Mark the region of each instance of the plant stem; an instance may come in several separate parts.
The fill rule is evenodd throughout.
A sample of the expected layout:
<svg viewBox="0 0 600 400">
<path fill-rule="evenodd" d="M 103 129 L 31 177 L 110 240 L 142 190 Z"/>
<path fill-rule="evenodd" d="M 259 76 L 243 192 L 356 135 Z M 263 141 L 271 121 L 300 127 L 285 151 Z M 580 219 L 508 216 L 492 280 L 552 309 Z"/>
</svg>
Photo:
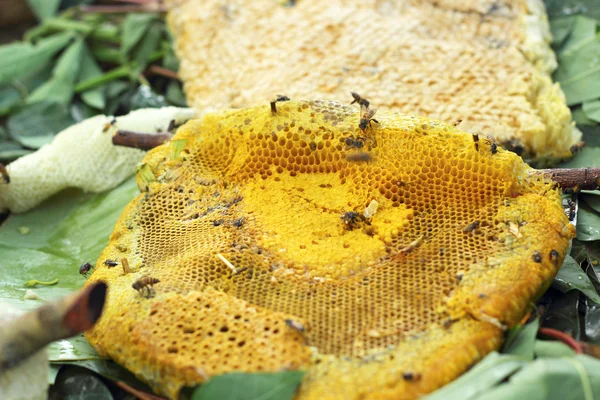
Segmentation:
<svg viewBox="0 0 600 400">
<path fill-rule="evenodd" d="M 112 143 L 116 145 L 147 150 L 151 149 L 158 146 L 171 139 L 172 135 L 167 132 L 161 132 L 153 134 L 151 133 L 145 133 L 122 130 L 118 130 L 112 139 Z"/>
</svg>

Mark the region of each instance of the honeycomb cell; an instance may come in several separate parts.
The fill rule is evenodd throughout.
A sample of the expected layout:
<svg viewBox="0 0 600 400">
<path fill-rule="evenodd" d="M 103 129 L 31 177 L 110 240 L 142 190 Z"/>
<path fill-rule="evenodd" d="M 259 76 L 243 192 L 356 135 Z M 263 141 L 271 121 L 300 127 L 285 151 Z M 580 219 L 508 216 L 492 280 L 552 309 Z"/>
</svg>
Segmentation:
<svg viewBox="0 0 600 400">
<path fill-rule="evenodd" d="M 147 186 L 138 175 L 140 187 L 148 189 L 131 202 L 122 214 L 89 282 L 104 280 L 110 284 L 106 312 L 88 338 L 101 354 L 114 358 L 163 393 L 175 398 L 180 388 L 228 371 L 277 371 L 283 369 L 306 369 L 308 373 L 299 398 L 415 397 L 431 391 L 457 376 L 475 361 L 500 345 L 503 331 L 520 319 L 530 301 L 553 279 L 574 232 L 562 210 L 559 192 L 514 154 L 500 149 L 494 154 L 482 147 L 475 149 L 471 135 L 435 121 L 380 111 L 377 116 L 379 123 L 363 132 L 359 129 L 359 108 L 325 101 L 285 101 L 274 115 L 268 106 L 213 113 L 180 127 L 174 139 L 186 141 L 186 157 L 170 161 L 168 143 L 149 152 L 144 161 L 159 178 Z M 373 155 L 370 162 L 348 161 L 346 155 L 356 151 L 339 144 L 341 138 L 366 136 L 361 152 Z M 160 279 L 147 298 L 131 288 L 131 284 L 143 275 Z M 105 267 L 104 259 L 128 258 L 131 272 Z M 227 126 L 235 126 L 235 141 L 222 134 Z M 289 327 L 288 318 L 306 328 L 301 332 Z M 364 213 L 374 200 L 378 209 L 365 218 Z M 420 380 L 404 380 L 403 373 L 419 374 Z M 283 130 L 289 128 L 274 141 L 268 132 Z M 264 151 L 270 143 L 285 151 Z"/>
</svg>

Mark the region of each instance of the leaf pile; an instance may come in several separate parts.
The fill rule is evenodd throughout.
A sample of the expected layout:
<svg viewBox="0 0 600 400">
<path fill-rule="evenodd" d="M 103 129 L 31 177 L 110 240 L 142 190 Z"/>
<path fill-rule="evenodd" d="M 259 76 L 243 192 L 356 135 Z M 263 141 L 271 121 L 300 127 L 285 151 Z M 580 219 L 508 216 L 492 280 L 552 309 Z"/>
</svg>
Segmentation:
<svg viewBox="0 0 600 400">
<path fill-rule="evenodd" d="M 0 162 L 9 162 L 50 142 L 55 134 L 75 123 L 97 114 L 122 115 L 139 108 L 164 106 L 168 105 L 185 106 L 185 98 L 176 74 L 178 62 L 173 53 L 171 37 L 160 12 L 118 13 L 97 13 L 80 7 L 76 4 L 90 2 L 83 0 L 29 0 L 30 5 L 41 21 L 39 25 L 26 32 L 23 41 L 0 46 Z"/>
</svg>

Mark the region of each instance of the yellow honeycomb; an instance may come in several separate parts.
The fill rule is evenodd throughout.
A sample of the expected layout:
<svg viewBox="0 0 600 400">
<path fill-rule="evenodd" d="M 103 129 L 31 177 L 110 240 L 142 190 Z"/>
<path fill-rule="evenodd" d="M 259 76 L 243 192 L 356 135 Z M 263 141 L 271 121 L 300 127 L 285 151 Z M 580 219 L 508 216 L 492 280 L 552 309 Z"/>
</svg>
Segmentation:
<svg viewBox="0 0 600 400">
<path fill-rule="evenodd" d="M 275 114 L 268 105 L 213 113 L 183 125 L 171 142 L 149 151 L 137 177 L 142 193 L 124 210 L 89 282 L 103 280 L 110 284 L 107 305 L 101 320 L 87 337 L 100 353 L 112 357 L 162 393 L 174 399 L 182 386 L 197 384 L 217 374 L 233 371 L 308 370 L 297 398 L 304 399 L 414 398 L 449 382 L 490 351 L 501 345 L 503 331 L 521 318 L 531 301 L 545 288 L 556 273 L 574 233 L 560 205 L 560 192 L 513 153 L 494 148 L 494 143 L 433 120 L 380 111 L 369 128 L 359 129 L 359 108 L 330 101 L 288 101 L 276 103 Z M 158 279 L 151 290 L 137 292 L 131 285 L 144 276 Z M 128 266 L 106 267 L 104 260 L 127 260 Z"/>
</svg>

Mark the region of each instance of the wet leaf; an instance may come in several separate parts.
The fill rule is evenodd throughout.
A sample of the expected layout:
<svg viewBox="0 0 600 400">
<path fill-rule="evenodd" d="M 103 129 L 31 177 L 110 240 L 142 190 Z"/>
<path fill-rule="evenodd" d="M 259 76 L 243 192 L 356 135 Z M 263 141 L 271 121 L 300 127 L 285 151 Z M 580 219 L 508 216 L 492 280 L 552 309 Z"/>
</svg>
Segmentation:
<svg viewBox="0 0 600 400">
<path fill-rule="evenodd" d="M 52 57 L 69 43 L 73 36 L 71 33 L 63 33 L 54 35 L 49 38 L 41 40 L 35 45 L 19 42 L 8 45 L 0 46 L 0 86 L 9 83 L 15 79 L 25 76 L 37 70 L 45 65 Z"/>
<path fill-rule="evenodd" d="M 0 227 L 0 267 L 3 283 L 0 287 L 0 298 L 20 308 L 27 309 L 37 305 L 23 300 L 24 289 L 23 282 L 34 279 L 48 281 L 58 278 L 60 283 L 51 287 L 40 287 L 35 290 L 44 301 L 58 298 L 80 288 L 84 282 L 84 278 L 78 273 L 78 268 L 81 263 L 87 261 L 94 263 L 108 242 L 108 238 L 118 217 L 126 205 L 138 192 L 135 179 L 131 178 L 110 192 L 98 194 L 83 193 L 77 190 L 67 190 L 46 201 L 36 208 L 23 214 L 12 214 Z M 16 228 L 20 226 L 28 226 L 31 230 L 27 236 L 21 235 Z"/>
<path fill-rule="evenodd" d="M 48 348 L 48 360 L 52 363 L 62 363 L 87 360 L 102 360 L 106 358 L 100 356 L 96 351 L 89 343 L 81 333 L 71 338 L 66 339 L 51 343 Z"/>
<path fill-rule="evenodd" d="M 600 240 L 600 214 L 592 208 L 585 202 L 581 201 L 579 204 L 577 215 L 577 239 L 581 241 L 591 241 Z"/>
<path fill-rule="evenodd" d="M 55 16 L 60 6 L 61 0 L 26 0 L 31 9 L 40 20 L 46 19 Z"/>
<path fill-rule="evenodd" d="M 7 122 L 7 126 L 11 137 L 17 142 L 27 148 L 37 149 L 53 140 L 54 135 L 73 124 L 74 122 L 66 105 L 45 101 L 24 106 L 21 110 L 10 117 Z"/>
<path fill-rule="evenodd" d="M 539 327 L 539 318 L 536 319 L 522 327 L 514 328 L 510 331 L 504 347 L 503 353 L 510 354 L 521 357 L 526 360 L 533 360 L 536 338 Z"/>
<path fill-rule="evenodd" d="M 549 299 L 546 309 L 541 318 L 541 326 L 558 330 L 566 333 L 578 340 L 582 340 L 582 334 L 580 324 L 579 304 L 580 292 L 576 290 L 571 290 L 564 294 L 554 288 L 556 283 L 556 279 L 552 284 L 552 288 L 548 291 L 544 297 Z"/>
<path fill-rule="evenodd" d="M 559 271 L 553 283 L 553 287 L 558 289 L 565 293 L 574 289 L 580 291 L 587 297 L 593 301 L 600 304 L 600 296 L 587 275 L 581 268 L 577 262 L 571 257 L 571 256 L 567 256 L 563 265 Z"/>
<path fill-rule="evenodd" d="M 94 373 L 86 369 L 75 366 L 64 366 L 58 374 L 55 383 L 51 389 L 49 395 L 50 400 L 58 399 L 63 400 L 113 400 L 111 392 L 101 379 Z"/>
<path fill-rule="evenodd" d="M 596 345 L 600 345 L 600 305 L 590 301 L 587 301 L 586 308 L 584 318 L 584 330 L 587 337 L 587 340 L 591 342 Z"/>
<path fill-rule="evenodd" d="M 145 85 L 140 85 L 132 97 L 130 106 L 131 110 L 143 108 L 158 108 L 163 107 L 168 105 L 165 100 L 164 97 L 153 92 L 151 88 Z"/>
<path fill-rule="evenodd" d="M 232 373 L 216 376 L 200 386 L 195 390 L 192 396 L 192 400 L 212 400 L 217 399 L 240 400 L 291 400 L 304 375 L 303 371 L 285 371 L 276 373 L 254 373 L 250 374 L 242 373 Z"/>
</svg>

